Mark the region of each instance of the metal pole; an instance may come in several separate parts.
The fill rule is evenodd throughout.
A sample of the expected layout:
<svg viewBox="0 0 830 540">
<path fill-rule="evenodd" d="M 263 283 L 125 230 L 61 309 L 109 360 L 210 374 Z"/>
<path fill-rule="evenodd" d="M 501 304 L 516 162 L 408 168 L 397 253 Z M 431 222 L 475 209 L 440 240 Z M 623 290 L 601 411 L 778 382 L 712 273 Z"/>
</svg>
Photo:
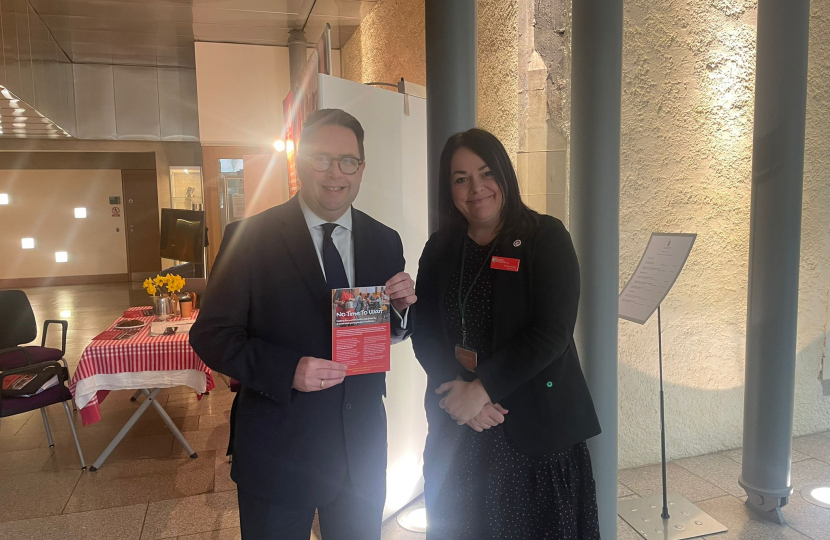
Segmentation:
<svg viewBox="0 0 830 540">
<path fill-rule="evenodd" d="M 669 520 L 670 516 L 668 509 L 667 492 L 667 466 L 665 434 L 664 394 L 663 375 L 662 335 L 661 306 L 658 305 L 658 341 L 659 363 L 660 406 L 661 447 L 662 452 L 661 456 L 663 497 L 663 505 L 661 517 Z"/>
<path fill-rule="evenodd" d="M 307 41 L 305 31 L 294 29 L 289 32 L 289 38 L 288 42 L 289 56 L 290 84 L 293 89 L 301 72 L 307 61 Z"/>
<path fill-rule="evenodd" d="M 754 136 L 751 207 L 745 397 L 742 472 L 739 482 L 749 496 L 747 504 L 776 522 L 783 522 L 781 507 L 786 505 L 793 489 L 790 479 L 798 302 L 808 50 L 809 0 L 758 0 Z"/>
<path fill-rule="evenodd" d="M 622 40 L 623 17 L 622 0 L 580 0 L 573 3 L 572 66 L 571 172 L 569 224 L 580 263 L 581 275 L 581 295 L 576 336 L 584 371 L 602 427 L 602 434 L 588 441 L 596 483 L 601 537 L 617 538 L 618 395 L 617 367 L 619 270 L 619 196 Z"/>
<path fill-rule="evenodd" d="M 430 233 L 438 229 L 437 203 L 438 199 L 438 166 L 444 145 L 451 135 L 475 127 L 477 122 L 477 0 L 425 0 L 426 71 L 427 87 L 428 170 L 428 209 Z"/>
</svg>

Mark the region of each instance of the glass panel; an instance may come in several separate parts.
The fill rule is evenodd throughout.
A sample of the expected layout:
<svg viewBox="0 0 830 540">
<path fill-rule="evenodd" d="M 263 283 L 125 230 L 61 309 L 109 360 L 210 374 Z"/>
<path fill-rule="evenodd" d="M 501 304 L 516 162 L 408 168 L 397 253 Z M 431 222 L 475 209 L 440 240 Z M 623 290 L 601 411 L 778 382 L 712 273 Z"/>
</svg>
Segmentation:
<svg viewBox="0 0 830 540">
<path fill-rule="evenodd" d="M 194 209 L 202 209 L 203 200 L 201 167 L 170 167 L 170 175 L 171 207 L 175 209 L 193 210 Z"/>
<path fill-rule="evenodd" d="M 243 219 L 245 215 L 244 172 L 243 159 L 219 159 L 219 176 L 218 181 L 221 223 L 223 236 L 226 225 Z"/>
</svg>

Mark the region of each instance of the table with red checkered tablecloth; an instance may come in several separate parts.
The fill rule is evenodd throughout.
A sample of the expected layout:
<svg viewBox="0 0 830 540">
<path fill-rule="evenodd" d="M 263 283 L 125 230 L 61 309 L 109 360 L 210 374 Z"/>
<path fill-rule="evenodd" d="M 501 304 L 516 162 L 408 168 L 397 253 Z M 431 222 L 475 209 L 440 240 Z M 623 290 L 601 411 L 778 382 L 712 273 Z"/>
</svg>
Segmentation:
<svg viewBox="0 0 830 540">
<path fill-rule="evenodd" d="M 84 350 L 70 384 L 70 390 L 80 411 L 84 426 L 101 420 L 100 404 L 111 390 L 138 390 L 146 395 L 150 402 L 142 405 L 120 435 L 121 439 L 150 404 L 153 405 L 170 427 L 172 422 L 154 398 L 163 387 L 188 386 L 201 395 L 213 389 L 215 385 L 211 370 L 201 361 L 189 344 L 189 334 L 150 336 L 151 323 L 156 320 L 153 316 L 144 316 L 143 311 L 150 309 L 145 307 L 132 308 L 110 326 L 109 330 L 114 329 L 117 323 L 128 318 L 140 320 L 146 323 L 134 336 L 120 340 L 93 340 Z M 192 323 L 198 315 L 197 310 L 190 319 L 172 319 L 168 322 Z M 170 431 L 179 432 L 173 423 Z M 121 440 L 117 435 L 113 448 Z M 98 461 L 91 471 L 100 466 Z"/>
</svg>

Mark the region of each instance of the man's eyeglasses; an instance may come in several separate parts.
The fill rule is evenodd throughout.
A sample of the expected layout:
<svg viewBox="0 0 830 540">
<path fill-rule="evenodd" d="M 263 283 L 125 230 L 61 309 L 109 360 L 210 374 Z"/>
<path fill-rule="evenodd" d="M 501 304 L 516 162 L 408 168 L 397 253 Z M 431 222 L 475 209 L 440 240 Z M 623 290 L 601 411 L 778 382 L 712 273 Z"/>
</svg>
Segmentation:
<svg viewBox="0 0 830 540">
<path fill-rule="evenodd" d="M 330 170 L 333 162 L 337 162 L 340 170 L 343 174 L 352 175 L 356 173 L 364 162 L 364 160 L 349 156 L 341 158 L 333 158 L 324 154 L 318 154 L 314 155 L 300 156 L 309 161 L 313 169 L 318 172 L 325 172 Z"/>
</svg>

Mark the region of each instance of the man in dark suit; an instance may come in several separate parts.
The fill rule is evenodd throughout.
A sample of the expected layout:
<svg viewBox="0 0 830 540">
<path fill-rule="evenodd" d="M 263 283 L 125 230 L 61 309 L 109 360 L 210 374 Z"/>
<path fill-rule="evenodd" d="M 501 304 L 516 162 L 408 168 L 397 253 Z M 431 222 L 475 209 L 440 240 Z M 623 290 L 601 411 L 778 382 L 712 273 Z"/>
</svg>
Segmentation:
<svg viewBox="0 0 830 540">
<path fill-rule="evenodd" d="M 385 373 L 345 377 L 346 366 L 332 362 L 331 289 L 385 284 L 395 313 L 392 317 L 393 343 L 408 336 L 408 309 L 415 301 L 414 282 L 404 271 L 403 247 L 398 234 L 351 206 L 358 193 L 364 169 L 363 130 L 358 121 L 341 110 L 325 110 L 313 112 L 306 120 L 298 153 L 297 166 L 302 191 L 289 202 L 242 221 L 226 241 L 205 293 L 202 310 L 190 333 L 191 345 L 208 366 L 241 382 L 234 432 L 232 477 L 238 485 L 241 528 L 245 540 L 307 540 L 316 508 L 319 514 L 323 540 L 379 540 L 385 495 L 386 444 Z"/>
</svg>

